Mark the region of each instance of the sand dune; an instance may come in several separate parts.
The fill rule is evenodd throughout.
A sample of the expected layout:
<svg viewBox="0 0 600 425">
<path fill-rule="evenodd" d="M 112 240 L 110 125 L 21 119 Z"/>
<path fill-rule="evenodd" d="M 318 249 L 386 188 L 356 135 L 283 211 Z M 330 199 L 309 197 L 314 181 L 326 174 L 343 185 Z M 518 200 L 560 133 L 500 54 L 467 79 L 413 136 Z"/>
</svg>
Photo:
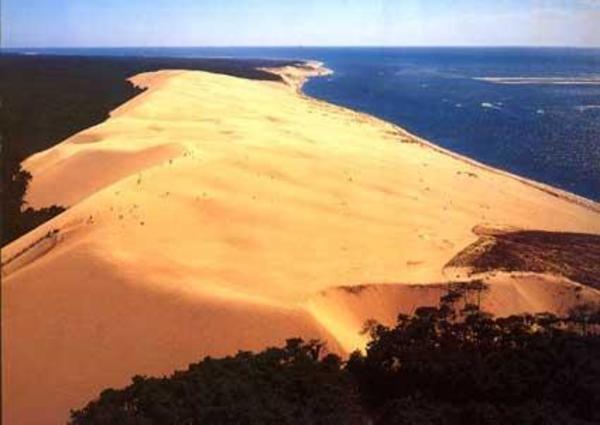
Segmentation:
<svg viewBox="0 0 600 425">
<path fill-rule="evenodd" d="M 388 325 L 394 324 L 399 313 L 412 314 L 420 306 L 438 306 L 440 297 L 447 293 L 448 283 L 411 285 L 396 283 L 368 284 L 352 285 L 333 288 L 323 291 L 306 302 L 305 308 L 319 318 L 320 322 L 341 340 L 343 350 L 349 351 L 366 344 L 369 336 L 356 330 L 361 330 L 367 321 L 372 320 Z M 600 302 L 600 291 L 573 282 L 567 279 L 548 275 L 513 273 L 499 273 L 484 279 L 489 288 L 482 293 L 481 308 L 485 311 L 500 317 L 514 314 L 552 312 L 559 315 L 566 314 L 571 307 L 582 302 Z M 471 301 L 475 303 L 475 295 L 470 295 Z"/>
<path fill-rule="evenodd" d="M 79 407 L 105 387 L 123 385 L 133 374 L 163 374 L 207 355 L 221 355 L 241 349 L 258 349 L 294 336 L 325 338 L 332 350 L 343 353 L 362 346 L 365 338 L 358 333 L 367 317 L 391 322 L 399 311 L 435 301 L 442 288 L 410 285 L 447 281 L 444 265 L 479 236 L 471 230 L 478 225 L 600 234 L 599 206 L 589 201 L 476 164 L 438 149 L 394 126 L 371 117 L 311 99 L 296 91 L 302 77 L 286 78 L 291 84 L 255 81 L 201 72 L 164 71 L 136 76 L 132 81 L 149 89 L 112 113 L 108 120 L 28 159 L 23 165 L 34 175 L 27 202 L 36 207 L 58 204 L 71 206 L 66 212 L 2 249 L 3 381 L 3 416 L 5 424 L 45 424 L 65 422 L 69 408 Z M 560 312 L 582 297 L 596 299 L 599 291 L 586 287 L 582 296 L 561 298 L 575 283 L 559 277 L 535 275 L 494 277 L 487 305 L 496 313 L 551 309 Z M 369 287 L 355 293 L 334 288 L 372 282 L 401 284 Z"/>
</svg>

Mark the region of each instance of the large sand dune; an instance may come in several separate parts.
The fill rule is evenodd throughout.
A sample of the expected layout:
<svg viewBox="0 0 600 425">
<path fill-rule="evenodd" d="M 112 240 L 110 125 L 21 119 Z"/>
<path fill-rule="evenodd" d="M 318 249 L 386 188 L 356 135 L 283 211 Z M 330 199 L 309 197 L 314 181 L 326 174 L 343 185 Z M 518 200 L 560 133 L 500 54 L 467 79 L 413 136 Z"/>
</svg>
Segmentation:
<svg viewBox="0 0 600 425">
<path fill-rule="evenodd" d="M 476 164 L 432 146 L 394 126 L 371 117 L 311 99 L 296 91 L 303 72 L 285 69 L 287 84 L 249 80 L 202 72 L 166 71 L 136 76 L 134 82 L 149 89 L 115 111 L 106 122 L 82 132 L 47 151 L 32 156 L 23 164 L 34 175 L 27 202 L 36 207 L 63 203 L 69 210 L 2 249 L 2 354 L 3 416 L 5 424 L 52 424 L 65 422 L 70 408 L 78 408 L 106 387 L 124 385 L 133 374 L 164 374 L 207 355 L 222 355 L 282 343 L 286 337 L 323 338 L 332 350 L 343 353 L 362 346 L 365 340 L 358 332 L 367 318 L 391 322 L 399 311 L 409 312 L 421 304 L 434 304 L 451 276 L 444 266 L 463 249 L 478 240 L 476 226 L 600 234 L 600 207 L 592 202 Z M 558 276 L 534 274 L 484 274 L 491 288 L 483 306 L 497 314 L 548 310 L 562 312 L 581 300 L 600 299 L 599 291 Z"/>
</svg>

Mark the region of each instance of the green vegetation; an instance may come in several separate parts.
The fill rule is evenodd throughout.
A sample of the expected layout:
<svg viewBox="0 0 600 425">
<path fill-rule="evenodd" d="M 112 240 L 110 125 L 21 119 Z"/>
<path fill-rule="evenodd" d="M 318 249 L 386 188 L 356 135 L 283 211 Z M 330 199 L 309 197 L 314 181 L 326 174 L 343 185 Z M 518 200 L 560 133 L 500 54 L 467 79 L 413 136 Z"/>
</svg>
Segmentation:
<svg viewBox="0 0 600 425">
<path fill-rule="evenodd" d="M 55 206 L 39 209 L 34 209 L 26 206 L 24 198 L 32 175 L 22 168 L 18 159 L 3 150 L 1 154 L 2 170 L 2 184 L 1 188 L 2 210 L 2 246 L 24 234 L 64 211 L 63 207 Z"/>
<path fill-rule="evenodd" d="M 207 358 L 183 371 L 164 378 L 135 377 L 131 386 L 121 390 L 108 389 L 102 392 L 99 399 L 72 413 L 71 425 L 140 424 L 347 424 L 425 425 L 600 424 L 600 312 L 597 306 L 584 306 L 568 317 L 561 318 L 548 314 L 528 315 L 494 319 L 480 310 L 477 302 L 478 296 L 485 288 L 480 282 L 452 286 L 437 307 L 421 307 L 412 316 L 400 315 L 397 324 L 391 328 L 370 322 L 366 329 L 372 337 L 365 354 L 354 352 L 346 363 L 334 354 L 325 354 L 320 343 L 313 341 L 305 343 L 298 339 L 289 340 L 284 348 L 270 348 L 257 354 L 242 352 L 235 356 L 222 359 Z"/>
<path fill-rule="evenodd" d="M 358 396 L 348 374 L 342 371 L 340 358 L 332 354 L 320 357 L 321 345 L 315 342 L 305 343 L 298 339 L 292 339 L 282 348 L 271 348 L 257 354 L 242 351 L 234 357 L 219 359 L 206 358 L 202 362 L 190 365 L 187 371 L 174 373 L 170 378 L 133 377 L 133 384 L 123 390 L 107 390 L 102 393 L 100 399 L 81 411 L 73 413 L 73 424 L 269 424 L 277 425 L 296 424 L 359 424 Z"/>
</svg>

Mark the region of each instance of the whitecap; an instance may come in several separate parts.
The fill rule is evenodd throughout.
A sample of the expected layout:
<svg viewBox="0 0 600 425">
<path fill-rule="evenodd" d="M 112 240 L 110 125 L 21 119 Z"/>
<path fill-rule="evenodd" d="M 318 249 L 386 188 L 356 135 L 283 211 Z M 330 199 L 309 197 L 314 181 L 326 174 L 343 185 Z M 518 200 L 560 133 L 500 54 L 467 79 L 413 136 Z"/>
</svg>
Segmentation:
<svg viewBox="0 0 600 425">
<path fill-rule="evenodd" d="M 524 85 L 531 85 L 535 84 L 542 85 L 546 85 L 550 84 L 555 85 L 600 85 L 600 75 L 590 75 L 586 76 L 560 77 L 545 77 L 541 76 L 535 77 L 528 76 L 518 77 L 475 77 L 474 80 L 487 82 L 495 84 Z"/>
<path fill-rule="evenodd" d="M 591 110 L 600 109 L 600 105 L 579 105 L 574 108 L 580 112 L 584 112 L 588 110 Z"/>
<path fill-rule="evenodd" d="M 493 109 L 498 110 L 502 109 L 498 105 L 490 102 L 483 102 L 480 104 L 482 108 L 489 109 Z"/>
</svg>

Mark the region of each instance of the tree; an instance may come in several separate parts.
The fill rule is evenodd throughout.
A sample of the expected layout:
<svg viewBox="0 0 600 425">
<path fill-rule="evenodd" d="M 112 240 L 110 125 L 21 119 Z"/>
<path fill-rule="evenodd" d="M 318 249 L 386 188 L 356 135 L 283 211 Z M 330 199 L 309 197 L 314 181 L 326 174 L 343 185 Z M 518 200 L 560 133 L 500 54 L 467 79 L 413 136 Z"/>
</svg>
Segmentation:
<svg viewBox="0 0 600 425">
<path fill-rule="evenodd" d="M 1 145 L 0 156 L 0 160 L 2 164 L 2 182 L 0 190 L 0 197 L 2 201 L 2 246 L 24 234 L 64 211 L 64 208 L 56 205 L 41 209 L 25 208 L 26 204 L 25 197 L 32 176 L 29 172 L 23 169 L 18 156 L 8 147 L 11 145 Z"/>
<path fill-rule="evenodd" d="M 72 413 L 71 425 L 105 425 L 126 424 L 130 425 L 207 424 L 324 424 L 362 424 L 362 416 L 358 401 L 358 394 L 348 374 L 343 371 L 341 359 L 333 354 L 323 355 L 324 345 L 316 341 L 304 342 L 300 339 L 290 339 L 283 348 L 269 348 L 257 354 L 242 351 L 235 356 L 221 359 L 206 358 L 200 362 L 189 366 L 188 370 L 176 372 L 169 378 L 134 377 L 131 385 L 121 390 L 107 390 L 102 392 L 99 399 L 89 404 L 83 409 Z"/>
<path fill-rule="evenodd" d="M 588 306 L 574 309 L 575 316 L 562 318 L 547 313 L 494 318 L 482 312 L 472 298 L 479 298 L 486 289 L 480 282 L 450 285 L 438 306 L 418 308 L 412 316 L 400 314 L 392 328 L 370 321 L 364 328 L 372 336 L 365 353 L 353 352 L 345 364 L 339 356 L 325 353 L 324 345 L 317 341 L 304 342 L 300 339 L 289 339 L 283 348 L 269 348 L 259 353 L 241 352 L 235 356 L 218 359 L 207 358 L 167 378 L 135 377 L 130 386 L 120 390 L 109 389 L 101 393 L 99 399 L 72 413 L 71 425 L 234 424 L 346 424 L 397 425 L 590 425 L 600 423 L 600 336 L 589 328 L 584 332 L 575 331 L 569 324 L 590 317 Z M 474 306 L 465 313 L 464 305 Z"/>
<path fill-rule="evenodd" d="M 459 285 L 450 288 L 437 307 L 418 308 L 413 316 L 400 315 L 394 328 L 370 323 L 371 340 L 368 344 L 366 354 L 354 353 L 349 359 L 347 368 L 357 382 L 365 408 L 376 418 L 375 424 L 431 423 L 472 424 L 534 424 L 538 423 L 591 424 L 600 422 L 600 335 L 589 331 L 575 332 L 564 325 L 574 320 L 588 324 L 597 311 L 587 306 L 577 309 L 575 318 L 559 318 L 551 314 L 523 315 L 495 319 L 479 310 L 476 304 L 470 303 L 464 291 L 481 290 L 470 285 Z M 458 303 L 471 306 L 466 315 Z M 399 413 L 399 406 L 407 410 Z"/>
</svg>

